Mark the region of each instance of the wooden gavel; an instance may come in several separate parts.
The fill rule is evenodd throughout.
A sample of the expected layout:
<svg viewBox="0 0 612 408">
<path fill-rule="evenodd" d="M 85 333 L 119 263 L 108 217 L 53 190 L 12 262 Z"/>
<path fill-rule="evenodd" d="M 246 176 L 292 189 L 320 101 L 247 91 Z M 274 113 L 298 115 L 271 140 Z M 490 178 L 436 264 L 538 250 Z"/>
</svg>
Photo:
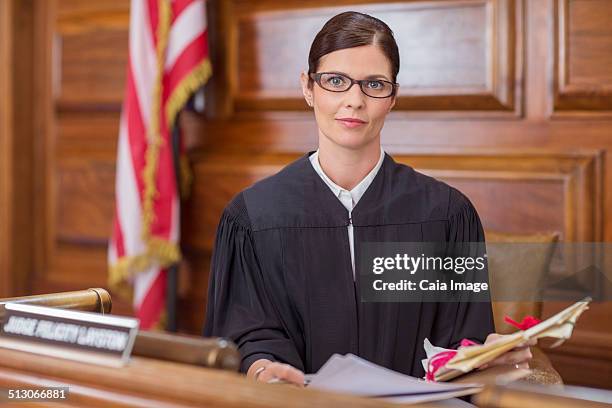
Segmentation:
<svg viewBox="0 0 612 408">
<path fill-rule="evenodd" d="M 195 336 L 179 335 L 157 332 L 139 331 L 136 337 L 132 354 L 138 356 L 165 360 L 208 367 L 237 371 L 240 363 L 239 353 L 235 345 L 231 342 L 221 338 L 203 338 Z M 91 312 L 96 312 L 105 314 L 110 313 L 112 306 L 111 296 L 105 289 L 97 288 L 85 290 L 39 295 L 0 299 L 0 323 L 4 318 L 6 303 L 16 303 Z"/>
</svg>

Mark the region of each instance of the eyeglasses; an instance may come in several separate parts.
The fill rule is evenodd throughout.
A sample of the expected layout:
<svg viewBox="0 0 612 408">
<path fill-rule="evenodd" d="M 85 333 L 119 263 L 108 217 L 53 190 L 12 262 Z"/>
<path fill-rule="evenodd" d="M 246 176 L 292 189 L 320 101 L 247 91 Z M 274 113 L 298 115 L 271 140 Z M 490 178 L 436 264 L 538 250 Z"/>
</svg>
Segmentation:
<svg viewBox="0 0 612 408">
<path fill-rule="evenodd" d="M 386 80 L 375 79 L 355 80 L 345 75 L 331 72 L 324 72 L 322 73 L 311 73 L 310 78 L 314 80 L 320 87 L 328 91 L 335 92 L 345 92 L 349 90 L 353 84 L 359 84 L 361 91 L 366 95 L 375 98 L 387 98 L 393 96 L 395 93 L 397 84 Z"/>
</svg>

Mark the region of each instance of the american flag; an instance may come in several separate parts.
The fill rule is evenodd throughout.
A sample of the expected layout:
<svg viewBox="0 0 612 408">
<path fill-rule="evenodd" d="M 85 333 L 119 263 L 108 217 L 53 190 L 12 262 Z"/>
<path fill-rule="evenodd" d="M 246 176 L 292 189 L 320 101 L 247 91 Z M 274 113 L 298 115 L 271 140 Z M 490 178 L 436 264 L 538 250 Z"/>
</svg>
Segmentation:
<svg viewBox="0 0 612 408">
<path fill-rule="evenodd" d="M 147 329 L 159 325 L 164 311 L 167 267 L 180 260 L 179 238 L 180 232 L 180 203 L 172 144 L 172 136 L 178 114 L 190 98 L 208 79 L 211 73 L 211 66 L 208 56 L 207 30 L 205 0 L 132 0 L 130 13 L 129 54 L 125 93 L 120 122 L 115 185 L 115 217 L 112 236 L 109 245 L 109 284 L 116 293 L 132 298 L 135 313 L 141 322 L 141 328 Z"/>
</svg>

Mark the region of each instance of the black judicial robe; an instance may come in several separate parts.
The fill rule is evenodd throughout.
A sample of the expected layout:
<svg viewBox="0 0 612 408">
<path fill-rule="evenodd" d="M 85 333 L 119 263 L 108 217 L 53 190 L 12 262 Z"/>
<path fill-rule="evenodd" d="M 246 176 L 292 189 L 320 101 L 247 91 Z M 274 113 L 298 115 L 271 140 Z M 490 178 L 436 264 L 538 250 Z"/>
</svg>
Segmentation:
<svg viewBox="0 0 612 408">
<path fill-rule="evenodd" d="M 316 372 L 333 353 L 351 353 L 394 370 L 418 377 L 425 375 L 420 360 L 425 357 L 422 341 L 427 337 L 434 345 L 455 349 L 464 337 L 481 343 L 494 329 L 491 306 L 489 302 L 469 303 L 448 303 L 416 302 L 372 303 L 360 302 L 358 284 L 353 278 L 347 228 L 349 219 L 347 210 L 315 171 L 308 158 L 312 152 L 285 167 L 280 172 L 257 183 L 238 194 L 225 208 L 218 228 L 212 260 L 204 335 L 230 338 L 238 345 L 242 358 L 241 371 L 245 372 L 254 361 L 261 358 L 287 363 L 307 373 Z M 475 209 L 466 197 L 454 188 L 394 161 L 386 154 L 381 168 L 351 213 L 354 228 L 355 276 L 359 276 L 359 244 L 363 242 L 469 242 L 484 241 L 483 229 Z"/>
</svg>

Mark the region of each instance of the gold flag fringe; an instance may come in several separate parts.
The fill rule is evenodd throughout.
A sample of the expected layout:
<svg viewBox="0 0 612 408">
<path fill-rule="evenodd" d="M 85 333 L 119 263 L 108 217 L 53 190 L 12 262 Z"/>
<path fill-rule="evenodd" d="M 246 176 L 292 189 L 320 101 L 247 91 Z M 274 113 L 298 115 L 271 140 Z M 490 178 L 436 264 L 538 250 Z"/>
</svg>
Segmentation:
<svg viewBox="0 0 612 408">
<path fill-rule="evenodd" d="M 151 237 L 151 226 L 155 220 L 154 208 L 154 201 L 158 193 L 155 185 L 158 161 L 159 157 L 159 150 L 164 142 L 161 136 L 160 114 L 162 98 L 162 84 L 164 72 L 164 68 L 165 54 L 167 46 L 171 14 L 170 3 L 165 0 L 159 2 L 159 16 L 157 56 L 157 73 L 153 96 L 152 111 L 147 150 L 145 154 L 145 166 L 143 172 L 144 189 L 143 198 L 143 220 L 141 233 L 143 241 L 148 242 Z"/>
<path fill-rule="evenodd" d="M 174 123 L 178 114 L 182 108 L 186 103 L 191 95 L 200 88 L 203 84 L 207 82 L 212 73 L 212 66 L 208 57 L 189 72 L 171 94 L 166 105 L 166 118 L 170 128 Z"/>
<path fill-rule="evenodd" d="M 208 81 L 212 73 L 212 67 L 209 58 L 206 58 L 186 75 L 179 85 L 173 91 L 168 100 L 166 107 L 166 115 L 167 123 L 172 127 L 177 119 L 178 114 L 182 108 L 187 102 L 190 96 Z M 181 155 L 179 163 L 181 186 L 179 186 L 181 194 L 181 198 L 186 199 L 189 195 L 193 178 L 188 159 L 185 155 Z"/>
<path fill-rule="evenodd" d="M 132 299 L 132 291 L 128 280 L 138 273 L 148 269 L 155 261 L 162 268 L 177 262 L 181 259 L 180 252 L 177 245 L 162 239 L 152 237 L 148 243 L 148 247 L 147 251 L 141 254 L 129 257 L 124 257 L 118 260 L 116 264 L 110 266 L 109 271 L 109 286 L 120 296 L 126 299 Z"/>
</svg>

